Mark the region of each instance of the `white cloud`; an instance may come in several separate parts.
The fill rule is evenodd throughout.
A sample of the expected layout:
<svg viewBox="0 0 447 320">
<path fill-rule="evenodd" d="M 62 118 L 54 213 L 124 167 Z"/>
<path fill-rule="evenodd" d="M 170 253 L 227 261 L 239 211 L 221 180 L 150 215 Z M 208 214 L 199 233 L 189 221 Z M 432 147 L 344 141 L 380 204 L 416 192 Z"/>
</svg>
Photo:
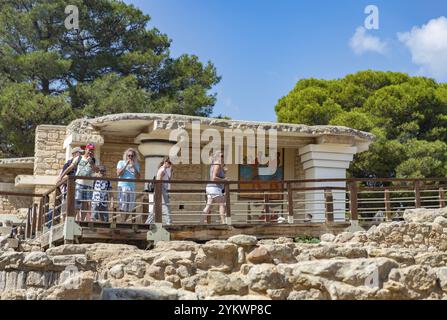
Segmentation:
<svg viewBox="0 0 447 320">
<path fill-rule="evenodd" d="M 411 31 L 397 34 L 399 39 L 411 52 L 413 62 L 421 67 L 421 73 L 427 73 L 441 80 L 447 79 L 447 18 L 442 16 L 438 18 L 430 20 L 429 22 L 421 27 L 415 26 Z"/>
<path fill-rule="evenodd" d="M 360 55 L 366 52 L 375 52 L 381 54 L 385 54 L 387 49 L 387 45 L 385 41 L 381 41 L 379 37 L 377 37 L 367 34 L 365 27 L 357 27 L 356 31 L 350 40 L 349 44 L 355 53 Z"/>
</svg>

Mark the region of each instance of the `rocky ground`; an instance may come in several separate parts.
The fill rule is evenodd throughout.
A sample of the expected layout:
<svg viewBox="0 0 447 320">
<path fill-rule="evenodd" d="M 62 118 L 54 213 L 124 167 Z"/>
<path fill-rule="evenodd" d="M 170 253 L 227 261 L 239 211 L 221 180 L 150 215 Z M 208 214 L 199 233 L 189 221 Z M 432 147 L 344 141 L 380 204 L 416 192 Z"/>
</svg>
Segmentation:
<svg viewBox="0 0 447 320">
<path fill-rule="evenodd" d="M 402 222 L 384 223 L 367 231 L 352 233 L 346 232 L 336 236 L 328 234 L 322 236 L 319 244 L 294 243 L 291 239 L 260 240 L 248 235 L 233 236 L 226 241 L 210 241 L 204 244 L 184 241 L 158 242 L 153 250 L 141 250 L 133 246 L 106 244 L 67 245 L 51 248 L 43 253 L 37 243 L 24 243 L 20 252 L 4 249 L 0 252 L 0 299 L 236 299 L 447 299 L 447 209 L 433 210 L 418 209 L 406 211 Z"/>
</svg>

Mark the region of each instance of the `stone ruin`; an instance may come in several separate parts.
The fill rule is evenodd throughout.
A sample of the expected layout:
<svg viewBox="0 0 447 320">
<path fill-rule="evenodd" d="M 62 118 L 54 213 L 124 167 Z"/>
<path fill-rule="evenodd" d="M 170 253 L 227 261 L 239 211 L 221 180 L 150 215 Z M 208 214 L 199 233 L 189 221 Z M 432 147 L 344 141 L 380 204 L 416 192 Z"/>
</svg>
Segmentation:
<svg viewBox="0 0 447 320">
<path fill-rule="evenodd" d="M 257 240 L 254 236 L 240 235 L 234 236 L 225 241 L 214 240 L 203 244 L 186 241 L 158 242 L 152 250 L 141 250 L 131 245 L 101 244 L 65 245 L 51 248 L 43 252 L 37 242 L 22 242 L 17 250 L 3 248 L 0 252 L 0 299 L 135 299 L 211 300 L 222 299 L 335 299 L 447 299 L 447 209 L 414 209 L 405 211 L 404 221 L 383 223 L 368 230 L 353 233 L 345 232 L 336 236 L 329 234 L 321 235 L 321 243 L 294 243 L 292 239 Z"/>
</svg>

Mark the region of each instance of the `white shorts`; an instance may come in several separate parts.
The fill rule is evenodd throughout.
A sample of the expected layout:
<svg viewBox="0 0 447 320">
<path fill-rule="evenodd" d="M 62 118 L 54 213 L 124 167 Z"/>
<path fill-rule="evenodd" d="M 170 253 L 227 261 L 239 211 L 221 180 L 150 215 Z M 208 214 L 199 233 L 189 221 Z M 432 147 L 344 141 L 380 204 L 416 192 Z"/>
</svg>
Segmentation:
<svg viewBox="0 0 447 320">
<path fill-rule="evenodd" d="M 206 187 L 206 192 L 207 196 L 213 198 L 223 196 L 223 190 L 221 188 L 214 186 L 209 186 L 211 187 Z"/>
</svg>

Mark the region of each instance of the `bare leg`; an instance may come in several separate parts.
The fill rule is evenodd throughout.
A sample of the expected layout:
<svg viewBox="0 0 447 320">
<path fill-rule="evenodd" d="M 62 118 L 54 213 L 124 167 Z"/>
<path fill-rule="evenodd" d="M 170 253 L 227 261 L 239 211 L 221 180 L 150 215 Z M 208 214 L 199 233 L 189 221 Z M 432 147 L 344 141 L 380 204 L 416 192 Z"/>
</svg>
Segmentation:
<svg viewBox="0 0 447 320">
<path fill-rule="evenodd" d="M 207 200 L 207 204 L 203 211 L 203 213 L 200 219 L 200 224 L 203 224 L 205 222 L 205 218 L 207 219 L 207 223 L 209 223 L 209 222 L 208 218 L 211 212 L 212 197 L 208 197 Z"/>
<path fill-rule="evenodd" d="M 225 204 L 220 204 L 219 209 L 221 221 L 222 224 L 224 224 L 227 222 L 225 221 L 226 215 L 226 208 Z"/>
</svg>

